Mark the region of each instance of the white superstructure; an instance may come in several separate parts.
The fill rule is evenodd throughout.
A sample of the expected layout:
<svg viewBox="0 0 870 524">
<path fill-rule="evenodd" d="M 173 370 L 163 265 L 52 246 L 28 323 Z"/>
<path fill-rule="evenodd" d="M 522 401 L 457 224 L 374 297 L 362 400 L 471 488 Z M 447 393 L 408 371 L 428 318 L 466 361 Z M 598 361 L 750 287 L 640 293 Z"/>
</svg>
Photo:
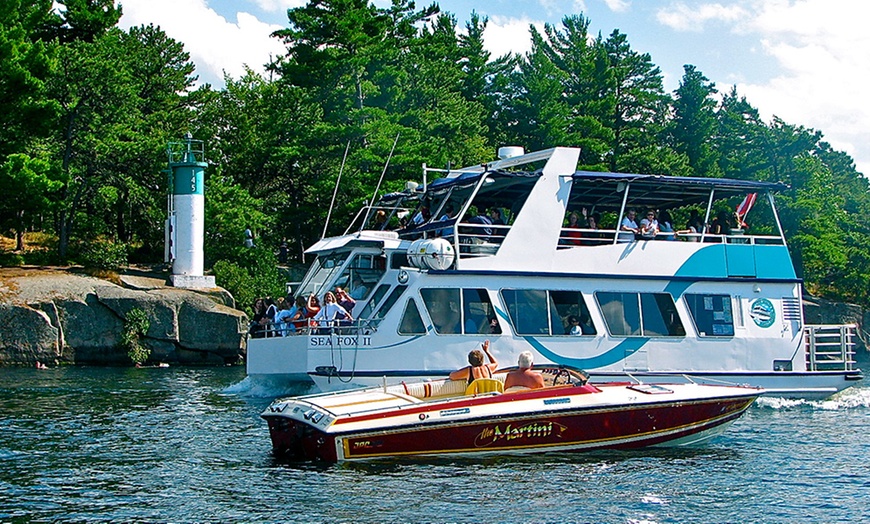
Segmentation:
<svg viewBox="0 0 870 524">
<path fill-rule="evenodd" d="M 467 364 L 467 353 L 487 338 L 501 365 L 513 365 L 521 351 L 532 350 L 537 362 L 583 367 L 598 381 L 631 375 L 666 380 L 685 373 L 706 381 L 752 384 L 779 396 L 826 397 L 863 378 L 853 359 L 854 326 L 804 326 L 800 287 L 775 210 L 772 193 L 786 187 L 776 183 L 577 171 L 578 148 L 555 148 L 449 172 L 426 186 L 384 196 L 376 206 L 362 210 L 343 236 L 322 239 L 306 252 L 318 256 L 304 280 L 293 289 L 294 295 L 323 294 L 339 285 L 360 297 L 353 311 L 354 321 L 290 331 L 282 326 L 248 342 L 247 370 L 252 379 L 314 383 L 323 390 L 393 381 L 442 376 Z M 630 210 L 636 210 L 638 224 L 648 210 L 686 216 L 690 208 L 698 209 L 702 223 L 710 223 L 718 210 L 731 209 L 748 194 L 759 194 L 750 230 L 666 232 L 647 238 L 617 229 Z M 567 213 L 597 217 L 597 227 L 565 227 Z M 490 210 L 504 225 L 480 218 Z"/>
</svg>

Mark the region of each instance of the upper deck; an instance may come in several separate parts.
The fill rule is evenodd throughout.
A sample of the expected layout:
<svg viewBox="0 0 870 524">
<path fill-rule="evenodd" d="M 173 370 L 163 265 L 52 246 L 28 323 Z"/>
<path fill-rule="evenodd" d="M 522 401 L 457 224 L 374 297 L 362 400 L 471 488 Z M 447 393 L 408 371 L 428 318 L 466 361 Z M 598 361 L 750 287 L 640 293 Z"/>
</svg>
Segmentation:
<svg viewBox="0 0 870 524">
<path fill-rule="evenodd" d="M 698 278 L 743 278 L 795 280 L 795 274 L 771 194 L 787 188 L 785 184 L 736 180 L 577 171 L 578 148 L 555 148 L 456 170 L 424 169 L 424 185 L 383 196 L 377 205 L 364 208 L 348 228 L 345 236 L 319 241 L 308 252 L 320 253 L 352 244 L 374 243 L 384 250 L 408 250 L 412 240 L 441 238 L 449 242 L 452 257 L 451 270 L 624 275 Z M 645 237 L 619 228 L 630 211 L 636 211 L 638 225 L 649 209 L 659 216 L 671 214 L 672 230 Z M 752 228 L 741 227 L 746 217 L 733 213 L 743 197 L 759 195 L 752 214 Z M 697 227 L 691 230 L 687 224 L 691 209 L 698 213 Z M 731 223 L 715 233 L 711 229 L 717 218 Z M 439 171 L 445 175 L 427 184 L 428 174 Z M 573 212 L 581 219 L 570 225 L 568 217 Z M 587 217 L 597 220 L 594 224 L 587 223 Z"/>
</svg>

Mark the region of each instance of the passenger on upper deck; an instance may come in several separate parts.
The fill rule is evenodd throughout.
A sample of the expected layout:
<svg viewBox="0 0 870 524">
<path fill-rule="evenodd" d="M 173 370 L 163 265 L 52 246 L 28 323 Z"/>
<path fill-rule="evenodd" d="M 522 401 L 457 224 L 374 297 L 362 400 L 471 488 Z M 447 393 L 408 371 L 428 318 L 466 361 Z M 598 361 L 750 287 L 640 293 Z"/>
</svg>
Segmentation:
<svg viewBox="0 0 870 524">
<path fill-rule="evenodd" d="M 731 235 L 731 226 L 729 222 L 728 214 L 724 211 L 720 211 L 717 216 L 714 220 L 711 225 L 711 234 L 716 235 Z"/>
<path fill-rule="evenodd" d="M 703 232 L 704 228 L 700 217 L 697 210 L 691 209 L 685 230 L 677 231 L 676 235 L 693 235 L 689 237 L 689 241 L 697 242 L 700 241 L 700 237 L 696 236 Z"/>
<path fill-rule="evenodd" d="M 580 222 L 579 215 L 576 211 L 572 211 L 569 215 L 568 219 L 568 223 L 565 227 L 566 230 L 560 240 L 560 244 L 565 245 L 579 245 L 582 234 L 579 230 L 583 227 Z"/>
<path fill-rule="evenodd" d="M 665 234 L 659 237 L 666 240 L 675 240 L 674 229 L 673 225 L 672 220 L 667 210 L 662 210 L 659 214 L 658 220 L 659 224 L 659 232 Z"/>
<path fill-rule="evenodd" d="M 290 321 L 297 312 L 297 307 L 294 303 L 292 297 L 288 297 L 289 300 L 282 298 L 279 302 L 278 311 L 274 318 L 275 328 L 281 336 L 285 336 L 289 333 L 295 331 L 295 328 Z"/>
<path fill-rule="evenodd" d="M 483 214 L 480 214 L 475 206 L 471 206 L 467 215 L 471 216 L 467 223 L 480 225 L 484 227 L 467 228 L 467 232 L 470 236 L 471 243 L 482 243 L 488 240 L 492 233 L 492 227 L 487 227 L 492 225 L 491 219 Z"/>
<path fill-rule="evenodd" d="M 448 203 L 443 207 L 443 212 L 441 217 L 439 217 L 439 221 L 446 221 L 450 220 L 454 218 L 455 212 L 453 205 Z M 447 237 L 452 236 L 454 231 L 453 227 L 448 227 L 450 228 L 445 228 L 440 231 L 441 237 Z"/>
<path fill-rule="evenodd" d="M 299 295 L 295 301 L 295 312 L 289 320 L 294 329 L 291 332 L 302 329 L 307 325 L 308 312 L 306 307 L 307 301 L 304 296 Z"/>
<path fill-rule="evenodd" d="M 494 207 L 489 209 L 489 217 L 493 225 L 498 226 L 507 225 L 505 220 L 501 209 Z"/>
<path fill-rule="evenodd" d="M 523 387 L 532 389 L 543 388 L 544 384 L 542 374 L 532 371 L 533 359 L 532 353 L 528 351 L 523 351 L 518 358 L 518 369 L 509 372 L 506 376 L 504 386 L 505 391 L 512 387 Z"/>
<path fill-rule="evenodd" d="M 465 379 L 469 384 L 479 378 L 491 378 L 493 373 L 498 368 L 498 362 L 489 351 L 490 342 L 487 338 L 482 344 L 482 351 L 478 349 L 472 350 L 468 356 L 468 361 L 470 365 L 450 373 L 449 378 L 452 380 L 461 380 Z M 484 361 L 484 353 L 491 363 L 485 365 Z"/>
<path fill-rule="evenodd" d="M 378 210 L 375 215 L 374 219 L 373 230 L 385 230 L 386 228 L 387 219 L 386 214 L 384 210 Z"/>
<path fill-rule="evenodd" d="M 640 229 L 640 233 L 643 239 L 648 240 L 654 240 L 659 231 L 659 224 L 656 218 L 655 210 L 648 210 L 645 218 L 641 220 Z"/>
<path fill-rule="evenodd" d="M 636 212 L 632 209 L 628 209 L 620 225 L 619 241 L 624 242 L 634 240 L 639 232 L 639 230 L 636 220 L 635 222 Z"/>
</svg>

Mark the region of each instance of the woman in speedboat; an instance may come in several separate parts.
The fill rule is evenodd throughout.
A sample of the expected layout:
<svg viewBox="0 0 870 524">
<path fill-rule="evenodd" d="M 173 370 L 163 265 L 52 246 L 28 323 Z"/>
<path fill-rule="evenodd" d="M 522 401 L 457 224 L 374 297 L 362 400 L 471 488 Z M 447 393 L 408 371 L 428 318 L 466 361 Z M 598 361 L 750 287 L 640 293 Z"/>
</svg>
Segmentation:
<svg viewBox="0 0 870 524">
<path fill-rule="evenodd" d="M 482 344 L 482 351 L 479 349 L 475 349 L 470 352 L 468 356 L 468 360 L 470 365 L 450 373 L 449 378 L 452 380 L 461 380 L 466 379 L 469 384 L 479 378 L 491 378 L 494 372 L 498 367 L 498 362 L 489 350 L 490 342 L 487 338 Z M 484 355 L 490 360 L 489 364 L 484 364 Z"/>
</svg>

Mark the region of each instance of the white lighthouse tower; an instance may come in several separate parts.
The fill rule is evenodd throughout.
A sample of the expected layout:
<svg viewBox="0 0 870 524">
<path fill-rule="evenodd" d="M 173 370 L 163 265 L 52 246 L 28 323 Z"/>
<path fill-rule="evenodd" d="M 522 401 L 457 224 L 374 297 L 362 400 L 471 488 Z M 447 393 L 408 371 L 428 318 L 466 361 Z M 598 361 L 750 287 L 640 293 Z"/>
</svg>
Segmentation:
<svg viewBox="0 0 870 524">
<path fill-rule="evenodd" d="M 167 222 L 165 255 L 166 261 L 173 265 L 170 279 L 173 286 L 185 288 L 206 288 L 215 287 L 214 276 L 203 276 L 204 260 L 203 246 L 204 239 L 204 170 L 207 165 L 204 159 L 203 141 L 195 140 L 187 133 L 182 143 L 170 143 L 167 149 L 169 165 L 169 186 L 172 192 L 168 201 L 169 215 Z"/>
</svg>

